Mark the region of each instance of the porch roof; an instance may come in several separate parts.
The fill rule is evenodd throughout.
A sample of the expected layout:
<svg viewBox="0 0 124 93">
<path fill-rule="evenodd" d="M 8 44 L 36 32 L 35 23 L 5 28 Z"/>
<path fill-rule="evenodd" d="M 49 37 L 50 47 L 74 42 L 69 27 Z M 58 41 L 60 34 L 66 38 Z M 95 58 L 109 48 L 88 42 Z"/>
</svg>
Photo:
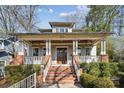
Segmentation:
<svg viewBox="0 0 124 93">
<path fill-rule="evenodd" d="M 33 40 L 31 41 L 36 40 L 95 40 L 98 39 L 96 40 L 100 39 L 104 39 L 108 36 L 114 33 L 102 32 L 80 32 L 66 33 L 51 33 L 47 32 L 49 33 L 45 32 L 47 33 L 13 33 L 15 34 L 10 33 L 8 34 L 13 35 L 22 40 Z"/>
</svg>

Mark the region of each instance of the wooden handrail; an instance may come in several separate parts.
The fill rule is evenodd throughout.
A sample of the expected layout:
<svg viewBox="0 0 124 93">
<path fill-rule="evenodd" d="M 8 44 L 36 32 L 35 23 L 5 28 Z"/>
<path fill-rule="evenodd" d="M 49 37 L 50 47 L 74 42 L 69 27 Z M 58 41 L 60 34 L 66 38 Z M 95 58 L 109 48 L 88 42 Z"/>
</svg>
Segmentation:
<svg viewBox="0 0 124 93">
<path fill-rule="evenodd" d="M 80 60 L 78 55 L 73 55 L 73 58 L 78 68 L 80 68 Z"/>
<path fill-rule="evenodd" d="M 49 69 L 51 65 L 51 60 L 50 62 L 51 56 L 52 55 L 46 55 L 44 59 L 45 64 L 44 65 L 43 77 L 43 81 L 44 83 Z"/>
<path fill-rule="evenodd" d="M 50 55 L 46 55 L 44 59 L 44 66 L 45 68 L 48 63 L 50 58 Z"/>
</svg>

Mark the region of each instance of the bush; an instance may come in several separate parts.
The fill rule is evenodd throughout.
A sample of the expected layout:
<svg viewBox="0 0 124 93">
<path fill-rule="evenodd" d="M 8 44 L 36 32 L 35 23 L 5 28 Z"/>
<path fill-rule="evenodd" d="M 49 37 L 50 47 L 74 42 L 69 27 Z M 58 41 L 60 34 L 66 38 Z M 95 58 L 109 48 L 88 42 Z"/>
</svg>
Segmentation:
<svg viewBox="0 0 124 93">
<path fill-rule="evenodd" d="M 89 64 L 87 63 L 81 63 L 80 66 L 83 70 L 83 72 L 87 73 L 89 70 Z"/>
<path fill-rule="evenodd" d="M 119 70 L 118 74 L 120 87 L 122 87 L 123 89 L 124 85 L 124 72 L 120 72 Z"/>
<path fill-rule="evenodd" d="M 89 74 L 83 73 L 81 76 L 81 85 L 86 88 L 92 88 L 93 87 L 93 83 L 92 82 L 97 78 Z"/>
<path fill-rule="evenodd" d="M 99 64 L 100 63 L 92 62 L 90 63 L 89 64 L 89 70 L 88 74 L 90 74 L 97 77 L 100 75 Z"/>
<path fill-rule="evenodd" d="M 119 71 L 124 72 L 124 62 L 123 64 L 122 62 L 118 64 Z"/>
<path fill-rule="evenodd" d="M 10 82 L 15 83 L 20 80 L 30 75 L 31 74 L 35 73 L 34 72 L 38 73 L 36 74 L 39 75 L 40 69 L 40 65 L 15 65 L 17 66 L 13 65 L 8 65 L 10 66 L 6 66 L 5 69 L 6 76 L 7 80 L 12 81 Z"/>
<path fill-rule="evenodd" d="M 101 75 L 99 76 L 104 77 L 110 77 L 111 75 L 110 74 L 109 63 L 100 63 L 100 65 Z"/>
<path fill-rule="evenodd" d="M 119 69 L 118 68 L 118 64 L 116 63 L 109 63 L 109 69 L 111 76 L 111 77 L 116 76 L 117 76 L 118 71 Z"/>
<path fill-rule="evenodd" d="M 102 78 L 98 78 L 91 83 L 93 83 L 93 87 L 96 88 L 114 88 L 115 87 L 113 83 L 109 78 L 101 77 Z"/>
</svg>

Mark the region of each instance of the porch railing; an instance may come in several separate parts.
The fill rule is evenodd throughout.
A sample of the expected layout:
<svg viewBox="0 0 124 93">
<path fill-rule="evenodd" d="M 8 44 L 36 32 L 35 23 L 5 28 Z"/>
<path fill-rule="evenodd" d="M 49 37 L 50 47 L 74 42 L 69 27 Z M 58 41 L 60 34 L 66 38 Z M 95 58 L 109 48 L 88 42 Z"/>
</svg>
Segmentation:
<svg viewBox="0 0 124 93">
<path fill-rule="evenodd" d="M 24 79 L 14 84 L 7 88 L 35 88 L 36 86 L 36 73 L 34 73 Z"/>
<path fill-rule="evenodd" d="M 78 55 L 73 55 L 73 64 L 77 78 L 78 81 L 80 81 L 80 60 Z"/>
<path fill-rule="evenodd" d="M 43 64 L 44 58 L 44 56 L 31 56 L 33 57 L 26 56 L 24 60 L 24 64 Z"/>
<path fill-rule="evenodd" d="M 45 82 L 47 75 L 49 69 L 51 65 L 51 56 L 50 55 L 46 55 L 44 61 L 44 65 L 43 78 L 43 82 Z"/>
<path fill-rule="evenodd" d="M 99 62 L 100 60 L 100 56 L 79 56 L 80 62 Z"/>
</svg>

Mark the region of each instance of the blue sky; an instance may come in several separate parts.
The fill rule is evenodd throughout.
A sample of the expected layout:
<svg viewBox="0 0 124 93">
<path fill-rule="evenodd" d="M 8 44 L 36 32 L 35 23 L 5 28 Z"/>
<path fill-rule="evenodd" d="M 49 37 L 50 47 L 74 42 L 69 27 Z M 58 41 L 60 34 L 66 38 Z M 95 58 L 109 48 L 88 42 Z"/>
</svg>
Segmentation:
<svg viewBox="0 0 124 93">
<path fill-rule="evenodd" d="M 64 21 L 66 20 L 62 17 L 65 17 L 71 14 L 75 13 L 75 11 L 77 11 L 83 8 L 84 13 L 88 11 L 86 10 L 88 10 L 86 6 L 82 6 L 70 5 L 48 5 L 46 6 L 41 6 L 41 7 L 38 11 L 37 17 L 38 19 L 38 27 L 41 28 L 50 28 L 49 24 L 48 23 L 48 22 L 59 21 Z"/>
</svg>

